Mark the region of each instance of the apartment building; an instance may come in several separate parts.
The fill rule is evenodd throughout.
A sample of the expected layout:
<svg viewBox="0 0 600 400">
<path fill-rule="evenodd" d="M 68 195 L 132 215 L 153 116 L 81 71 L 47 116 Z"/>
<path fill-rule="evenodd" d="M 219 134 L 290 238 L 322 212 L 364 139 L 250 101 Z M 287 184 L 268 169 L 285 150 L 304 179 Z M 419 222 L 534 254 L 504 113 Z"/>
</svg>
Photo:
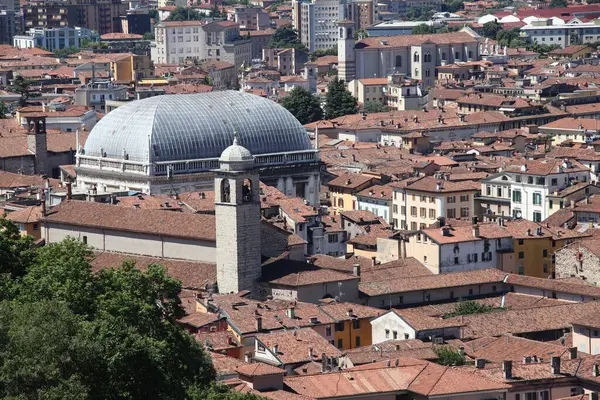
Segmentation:
<svg viewBox="0 0 600 400">
<path fill-rule="evenodd" d="M 24 34 L 14 36 L 13 45 L 16 48 L 31 48 L 40 47 L 52 52 L 61 49 L 71 47 L 80 47 L 81 41 L 85 39 L 90 40 L 97 40 L 97 34 L 89 29 L 80 27 L 58 27 L 56 28 L 32 28 Z"/>
<path fill-rule="evenodd" d="M 440 228 L 423 229 L 411 234 L 406 245 L 406 255 L 417 259 L 434 274 L 440 274 L 481 269 L 496 268 L 510 273 L 514 268 L 513 243 L 511 234 L 503 227 L 493 223 L 480 224 L 476 223 L 472 225 L 468 223 L 456 226 L 445 225 Z"/>
<path fill-rule="evenodd" d="M 26 29 L 33 28 L 57 28 L 73 26 L 80 26 L 97 32 L 101 35 L 106 33 L 121 32 L 121 15 L 125 15 L 129 6 L 128 2 L 123 2 L 119 0 L 86 0 L 80 1 L 70 0 L 66 1 L 46 0 L 35 0 L 22 4 L 22 10 Z"/>
<path fill-rule="evenodd" d="M 269 14 L 259 7 L 236 6 L 234 10 L 233 20 L 240 25 L 240 29 L 251 31 L 267 29 L 270 27 L 270 21 Z"/>
<path fill-rule="evenodd" d="M 392 204 L 392 194 L 393 188 L 389 185 L 374 185 L 356 194 L 358 210 L 365 210 L 370 211 L 375 215 L 383 218 L 387 223 L 392 223 L 392 214 L 391 210 Z"/>
<path fill-rule="evenodd" d="M 485 214 L 510 215 L 516 218 L 522 218 L 537 222 L 541 222 L 550 215 L 550 200 L 549 196 L 578 182 L 588 182 L 590 178 L 590 170 L 578 161 L 566 159 L 544 159 L 540 160 L 520 160 L 506 167 L 503 171 L 482 180 L 482 196 L 478 199 L 481 209 L 485 210 Z"/>
<path fill-rule="evenodd" d="M 239 25 L 231 21 L 219 21 L 207 23 L 200 21 L 162 21 L 156 25 L 155 30 L 156 43 L 151 52 L 152 60 L 156 63 L 182 64 L 187 60 L 210 60 L 227 62 L 239 66 L 245 63 L 250 64 L 252 56 L 252 44 L 250 40 L 241 39 Z"/>
<path fill-rule="evenodd" d="M 533 20 L 530 24 L 521 27 L 521 38 L 526 41 L 533 44 L 559 45 L 561 48 L 588 43 L 592 43 L 600 40 L 600 26 L 597 20 L 593 20 L 589 22 L 567 23 L 559 23 L 555 24 L 553 18 L 538 18 Z"/>
<path fill-rule="evenodd" d="M 299 3 L 300 11 L 300 28 L 296 27 L 299 31 L 299 35 L 302 42 L 310 51 L 331 49 L 337 46 L 338 32 L 338 21 L 345 19 L 345 0 L 313 0 L 305 2 Z"/>
<path fill-rule="evenodd" d="M 394 191 L 392 203 L 392 215 L 393 225 L 399 229 L 408 229 L 413 231 L 426 228 L 438 222 L 438 218 L 468 218 L 474 215 L 474 202 L 475 196 L 479 191 L 479 184 L 473 181 L 465 181 L 457 182 L 441 179 L 431 176 L 426 176 L 407 184 L 392 184 Z"/>
<path fill-rule="evenodd" d="M 329 189 L 333 214 L 336 215 L 343 211 L 350 211 L 357 210 L 358 202 L 356 195 L 365 189 L 379 182 L 378 178 L 371 175 L 355 174 L 350 173 L 341 175 L 330 181 L 327 185 Z"/>
</svg>

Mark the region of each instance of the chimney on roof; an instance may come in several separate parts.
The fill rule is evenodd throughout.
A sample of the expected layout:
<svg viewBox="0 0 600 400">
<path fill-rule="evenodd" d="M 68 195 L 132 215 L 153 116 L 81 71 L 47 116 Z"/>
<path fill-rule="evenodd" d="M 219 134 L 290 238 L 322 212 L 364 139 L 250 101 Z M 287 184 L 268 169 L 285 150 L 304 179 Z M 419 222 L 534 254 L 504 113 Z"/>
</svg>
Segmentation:
<svg viewBox="0 0 600 400">
<path fill-rule="evenodd" d="M 278 344 L 274 343 L 276 344 L 273 344 L 272 351 L 274 355 L 277 355 L 279 353 L 278 350 L 279 349 Z"/>
<path fill-rule="evenodd" d="M 569 353 L 570 359 L 575 359 L 579 356 L 578 355 L 577 347 L 570 347 L 569 349 Z"/>
<path fill-rule="evenodd" d="M 473 235 L 475 238 L 479 238 L 480 236 L 480 228 L 478 224 L 477 224 L 473 226 Z"/>
<path fill-rule="evenodd" d="M 558 356 L 553 356 L 551 359 L 551 373 L 554 375 L 560 374 L 561 366 L 561 358 Z"/>
<path fill-rule="evenodd" d="M 459 121 L 461 122 L 465 122 L 465 115 L 463 114 L 459 114 Z"/>
<path fill-rule="evenodd" d="M 327 357 L 325 353 L 323 352 L 321 355 L 321 372 L 323 373 L 327 371 Z"/>
<path fill-rule="evenodd" d="M 352 308 L 348 308 L 347 311 L 347 316 L 352 317 L 353 315 L 353 310 Z"/>
<path fill-rule="evenodd" d="M 358 277 L 360 277 L 361 273 L 361 268 L 360 264 L 354 264 L 353 267 L 353 274 Z"/>
<path fill-rule="evenodd" d="M 475 364 L 476 368 L 481 369 L 483 369 L 485 366 L 485 359 L 481 358 L 476 358 L 475 360 Z"/>
<path fill-rule="evenodd" d="M 252 353 L 250 352 L 246 352 L 245 355 L 244 359 L 246 363 L 252 363 Z"/>
<path fill-rule="evenodd" d="M 255 327 L 257 332 L 261 332 L 263 330 L 262 323 L 262 317 L 259 315 L 255 317 L 256 326 Z"/>
<path fill-rule="evenodd" d="M 600 376 L 600 366 L 597 364 L 593 364 L 592 367 L 592 376 L 596 377 Z"/>
<path fill-rule="evenodd" d="M 498 225 L 502 227 L 503 225 L 504 227 L 504 219 L 501 217 L 500 216 L 497 220 Z"/>
<path fill-rule="evenodd" d="M 529 227 L 527 230 L 527 236 L 531 236 L 531 230 Z"/>
<path fill-rule="evenodd" d="M 67 181 L 65 185 L 66 185 L 66 190 L 67 188 L 66 194 L 66 198 L 67 200 L 71 200 L 72 198 L 72 183 L 69 181 Z"/>
<path fill-rule="evenodd" d="M 529 356 L 523 356 L 523 364 L 526 365 L 524 364 L 529 364 L 531 361 L 531 357 Z"/>
<path fill-rule="evenodd" d="M 308 358 L 312 360 L 312 359 L 314 356 L 313 352 L 313 348 L 311 347 L 309 347 L 308 350 Z"/>
<path fill-rule="evenodd" d="M 439 181 L 437 182 L 436 183 L 436 191 L 441 191 L 442 189 L 442 183 L 443 182 Z"/>
<path fill-rule="evenodd" d="M 512 361 L 510 360 L 506 360 L 502 361 L 502 367 L 503 375 L 504 379 L 512 379 Z"/>
<path fill-rule="evenodd" d="M 370 265 L 375 266 L 376 264 L 376 257 L 371 257 L 372 264 Z"/>
<path fill-rule="evenodd" d="M 293 319 L 297 318 L 296 317 L 295 312 L 295 307 L 291 305 L 290 305 L 287 310 L 287 312 L 288 318 Z"/>
</svg>

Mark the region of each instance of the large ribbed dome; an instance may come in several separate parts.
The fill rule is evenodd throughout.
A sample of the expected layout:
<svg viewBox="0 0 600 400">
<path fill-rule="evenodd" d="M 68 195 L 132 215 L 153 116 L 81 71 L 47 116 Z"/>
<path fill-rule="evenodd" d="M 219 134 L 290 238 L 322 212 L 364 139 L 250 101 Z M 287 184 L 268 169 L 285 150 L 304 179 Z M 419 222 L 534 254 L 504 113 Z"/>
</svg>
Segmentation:
<svg viewBox="0 0 600 400">
<path fill-rule="evenodd" d="M 283 107 L 270 100 L 258 96 L 236 91 L 220 91 L 200 94 L 168 95 L 158 96 L 125 104 L 109 113 L 97 123 L 90 133 L 84 148 L 86 156 L 99 156 L 104 153 L 105 157 L 121 159 L 127 154 L 128 159 L 134 161 L 154 162 L 214 158 L 218 158 L 225 148 L 230 147 L 237 129 L 239 144 L 255 155 L 298 151 L 311 149 L 311 144 L 305 129 L 296 118 Z"/>
</svg>

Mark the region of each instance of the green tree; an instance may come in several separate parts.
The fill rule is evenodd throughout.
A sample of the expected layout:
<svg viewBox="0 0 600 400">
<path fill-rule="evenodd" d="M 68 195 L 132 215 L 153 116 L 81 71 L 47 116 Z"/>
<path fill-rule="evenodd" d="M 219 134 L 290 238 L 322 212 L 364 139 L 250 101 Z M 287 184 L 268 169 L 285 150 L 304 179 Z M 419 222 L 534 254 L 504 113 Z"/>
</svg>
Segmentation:
<svg viewBox="0 0 600 400">
<path fill-rule="evenodd" d="M 144 32 L 143 38 L 146 40 L 153 40 L 155 39 L 155 35 L 154 32 L 146 32 L 145 34 Z"/>
<path fill-rule="evenodd" d="M 283 99 L 281 103 L 283 107 L 292 113 L 303 125 L 323 118 L 323 112 L 320 103 L 319 98 L 315 96 L 308 90 L 302 87 L 297 86 L 285 97 Z"/>
<path fill-rule="evenodd" d="M 568 4 L 566 0 L 551 0 L 549 7 L 550 8 L 563 8 L 567 7 Z"/>
<path fill-rule="evenodd" d="M 459 352 L 448 346 L 437 346 L 433 349 L 438 357 L 436 363 L 447 366 L 458 366 L 463 365 L 467 362 L 464 354 L 460 354 Z"/>
<path fill-rule="evenodd" d="M 9 90 L 14 93 L 18 93 L 20 95 L 19 104 L 20 106 L 24 106 L 27 104 L 27 100 L 35 94 L 29 92 L 29 87 L 32 82 L 19 75 L 13 79 L 11 85 L 9 86 Z"/>
<path fill-rule="evenodd" d="M 54 55 L 58 58 L 65 58 L 72 54 L 78 53 L 80 50 L 79 48 L 74 46 L 69 46 L 71 47 L 61 49 L 54 51 Z"/>
<path fill-rule="evenodd" d="M 11 222 L 0 216 L 0 275 L 12 279 L 22 276 L 33 261 L 33 254 L 30 249 L 33 242 L 33 238 L 29 236 L 21 236 L 18 228 Z M 0 292 L 0 298 L 2 298 L 2 292 Z"/>
<path fill-rule="evenodd" d="M 496 39 L 498 32 L 502 30 L 502 26 L 496 21 L 491 21 L 484 24 L 481 29 L 481 35 L 487 37 L 487 38 Z"/>
<path fill-rule="evenodd" d="M 332 56 L 330 55 L 336 56 L 338 55 L 338 51 L 337 47 L 331 47 L 333 48 L 325 49 L 318 49 L 311 53 L 310 55 L 311 59 L 315 59 L 319 57 L 326 56 Z"/>
<path fill-rule="evenodd" d="M 354 38 L 355 40 L 359 40 L 362 38 L 368 38 L 369 36 L 368 31 L 363 28 L 359 29 L 354 32 Z M 336 50 L 336 54 L 334 55 L 337 55 L 337 47 Z"/>
<path fill-rule="evenodd" d="M 88 248 L 74 239 L 36 249 L 33 258 L 15 246 L 7 249 L 0 257 L 1 262 L 12 260 L 17 264 L 26 265 L 26 275 L 14 281 L 14 288 L 9 292 L 12 299 L 0 302 L 0 358 L 4 361 L 0 365 L 0 398 L 24 393 L 24 399 L 137 399 L 185 399 L 189 390 L 197 391 L 207 387 L 214 381 L 215 373 L 210 361 L 196 340 L 175 322 L 183 313 L 178 296 L 182 285 L 166 275 L 164 269 L 157 265 L 150 265 L 145 273 L 135 269 L 133 263 L 125 263 L 120 267 L 93 274 L 89 262 L 91 254 Z M 8 236 L 11 242 L 16 242 L 13 227 L 8 222 L 9 235 L 2 231 L 0 249 Z M 34 393 L 48 393 L 37 398 Z"/>
<path fill-rule="evenodd" d="M 295 29 L 290 25 L 285 25 L 276 29 L 266 47 L 269 48 L 293 48 L 301 50 L 305 50 L 307 48 L 301 42 Z"/>
<path fill-rule="evenodd" d="M 158 10 L 156 9 L 151 9 L 150 8 L 149 13 L 150 18 L 157 20 L 158 20 Z"/>
<path fill-rule="evenodd" d="M 372 101 L 366 101 L 363 106 L 363 111 L 367 113 L 373 113 L 384 112 L 388 111 L 388 107 L 383 104 L 380 102 L 370 100 Z"/>
<path fill-rule="evenodd" d="M 0 119 L 4 119 L 7 118 L 7 114 L 11 113 L 10 112 L 9 108 L 4 101 L 0 101 Z"/>
<path fill-rule="evenodd" d="M 494 311 L 494 307 L 471 300 L 464 300 L 460 299 L 456 304 L 454 311 L 449 313 L 444 316 L 446 318 L 463 315 L 467 315 L 476 314 L 486 313 Z"/>
<path fill-rule="evenodd" d="M 464 1 L 460 0 L 453 0 L 446 3 L 446 11 L 453 13 L 464 9 Z"/>
<path fill-rule="evenodd" d="M 433 27 L 425 24 L 421 24 L 416 26 L 412 28 L 412 34 L 417 35 L 428 34 L 432 34 L 436 33 L 436 28 Z"/>
<path fill-rule="evenodd" d="M 207 388 L 198 390 L 199 389 L 193 389 L 188 392 L 189 400 L 259 400 L 265 398 L 249 393 L 244 393 L 234 392 L 230 391 L 227 387 L 223 385 L 219 385 L 215 384 Z"/>
<path fill-rule="evenodd" d="M 178 6 L 169 14 L 168 21 L 183 21 L 202 20 L 202 15 L 198 11 L 192 8 L 189 8 Z"/>
<path fill-rule="evenodd" d="M 343 80 L 340 80 L 336 77 L 329 82 L 326 97 L 325 114 L 327 119 L 333 119 L 344 115 L 357 113 L 358 108 L 357 105 L 357 101 L 348 90 Z"/>
</svg>

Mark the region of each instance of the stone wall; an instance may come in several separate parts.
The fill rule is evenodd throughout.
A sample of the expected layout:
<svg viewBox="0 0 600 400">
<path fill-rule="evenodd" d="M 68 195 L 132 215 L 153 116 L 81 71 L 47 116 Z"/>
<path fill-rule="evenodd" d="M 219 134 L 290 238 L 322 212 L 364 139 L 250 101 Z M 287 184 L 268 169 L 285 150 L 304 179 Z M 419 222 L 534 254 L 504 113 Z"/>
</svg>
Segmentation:
<svg viewBox="0 0 600 400">
<path fill-rule="evenodd" d="M 600 258 L 584 247 L 571 245 L 573 246 L 561 249 L 555 252 L 555 270 L 557 279 L 563 278 L 576 277 L 597 285 L 600 281 Z M 578 257 L 578 252 L 581 253 L 581 257 Z"/>
</svg>

